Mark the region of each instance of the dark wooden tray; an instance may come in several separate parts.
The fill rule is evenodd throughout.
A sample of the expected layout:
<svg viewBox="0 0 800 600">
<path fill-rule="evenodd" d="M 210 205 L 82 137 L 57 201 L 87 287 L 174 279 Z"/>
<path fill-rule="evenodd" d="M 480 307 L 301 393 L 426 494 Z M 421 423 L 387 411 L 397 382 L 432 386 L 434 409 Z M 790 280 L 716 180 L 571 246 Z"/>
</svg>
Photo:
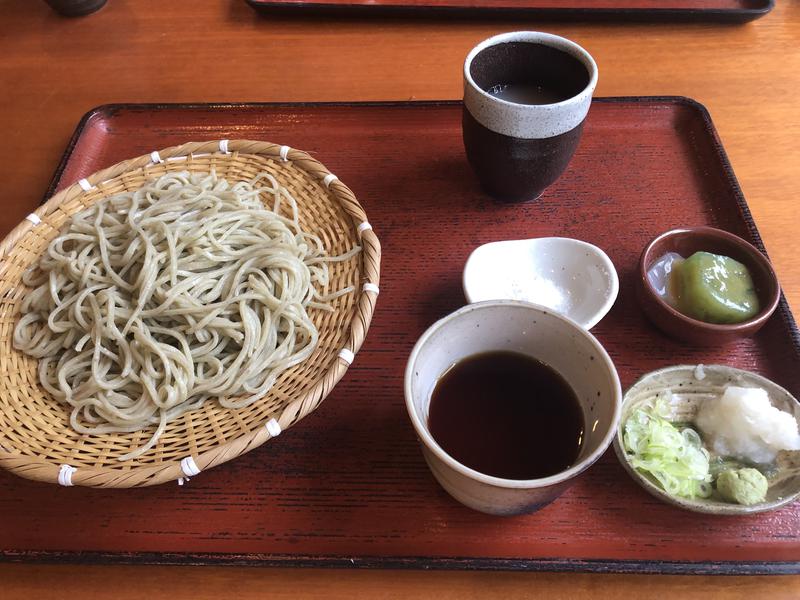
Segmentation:
<svg viewBox="0 0 800 600">
<path fill-rule="evenodd" d="M 547 19 L 575 21 L 579 20 L 638 21 L 708 21 L 738 23 L 748 22 L 767 14 L 774 6 L 774 0 L 515 0 L 245 0 L 256 10 L 264 12 L 375 15 L 446 16 Z"/>
<path fill-rule="evenodd" d="M 592 106 L 579 150 L 564 176 L 535 203 L 499 206 L 481 193 L 465 160 L 460 132 L 461 103 L 338 104 L 112 105 L 92 110 L 79 125 L 47 194 L 117 161 L 190 140 L 245 138 L 268 140 L 310 151 L 355 191 L 383 244 L 381 295 L 368 338 L 350 370 L 319 410 L 287 433 L 239 459 L 203 473 L 182 487 L 169 484 L 146 489 L 112 490 L 56 487 L 0 473 L 0 544 L 5 560 L 86 561 L 613 571 L 674 573 L 800 573 L 800 502 L 769 514 L 732 518 L 690 514 L 659 502 L 636 485 L 609 452 L 557 501 L 536 514 L 514 518 L 488 517 L 460 506 L 439 488 L 425 465 L 403 406 L 402 375 L 413 342 L 432 322 L 462 305 L 461 269 L 475 246 L 493 240 L 559 235 L 581 238 L 606 249 L 621 276 L 620 296 L 610 314 L 593 330 L 617 364 L 624 388 L 646 371 L 677 363 L 722 363 L 757 371 L 800 395 L 800 339 L 785 302 L 758 336 L 717 350 L 689 349 L 664 337 L 645 320 L 634 298 L 635 263 L 645 243 L 658 232 L 679 226 L 707 224 L 727 229 L 764 248 L 707 112 L 694 101 L 680 98 L 597 99 Z"/>
</svg>

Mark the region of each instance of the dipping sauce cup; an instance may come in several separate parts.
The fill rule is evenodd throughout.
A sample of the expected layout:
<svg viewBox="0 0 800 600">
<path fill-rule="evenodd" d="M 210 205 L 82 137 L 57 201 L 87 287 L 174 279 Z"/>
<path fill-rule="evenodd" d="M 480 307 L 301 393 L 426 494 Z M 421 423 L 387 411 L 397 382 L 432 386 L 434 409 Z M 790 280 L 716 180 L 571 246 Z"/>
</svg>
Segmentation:
<svg viewBox="0 0 800 600">
<path fill-rule="evenodd" d="M 622 395 L 617 371 L 605 350 L 592 334 L 573 321 L 546 308 L 524 302 L 509 300 L 491 300 L 466 306 L 436 322 L 423 334 L 413 349 L 406 369 L 404 385 L 406 408 L 421 445 L 424 457 L 435 478 L 451 496 L 466 506 L 488 514 L 511 515 L 533 512 L 556 499 L 575 479 L 601 456 L 611 443 L 618 425 Z M 438 379 L 454 364 L 469 356 L 492 351 L 509 351 L 527 355 L 544 363 L 559 373 L 572 388 L 580 405 L 585 426 L 582 445 L 574 463 L 565 470 L 547 477 L 525 480 L 504 479 L 480 473 L 460 463 L 443 450 L 430 433 L 428 419 L 431 396 Z"/>
<path fill-rule="evenodd" d="M 555 35 L 538 32 L 513 32 L 492 37 L 478 44 L 467 56 L 463 69 L 464 87 L 462 132 L 467 157 L 484 190 L 495 199 L 512 202 L 536 199 L 562 174 L 576 150 L 598 78 L 597 65 L 589 53 L 574 42 Z"/>
</svg>

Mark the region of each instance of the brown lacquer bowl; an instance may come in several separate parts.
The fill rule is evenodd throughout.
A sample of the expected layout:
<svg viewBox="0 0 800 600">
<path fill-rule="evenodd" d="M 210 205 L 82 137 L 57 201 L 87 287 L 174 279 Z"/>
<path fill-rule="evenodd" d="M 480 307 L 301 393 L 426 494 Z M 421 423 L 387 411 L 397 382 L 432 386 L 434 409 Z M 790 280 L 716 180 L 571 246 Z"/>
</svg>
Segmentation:
<svg viewBox="0 0 800 600">
<path fill-rule="evenodd" d="M 779 301 L 781 292 L 777 277 L 767 257 L 750 243 L 729 232 L 709 227 L 697 227 L 672 230 L 659 235 L 646 246 L 640 258 L 637 288 L 640 304 L 647 317 L 660 329 L 669 336 L 697 345 L 707 346 L 724 344 L 738 338 L 753 335 L 763 326 L 775 310 Z M 648 270 L 658 258 L 669 252 L 675 252 L 686 258 L 697 251 L 705 251 L 730 257 L 744 264 L 751 274 L 762 309 L 755 317 L 737 324 L 713 324 L 698 320 L 683 314 L 671 306 L 656 293 L 647 278 Z"/>
</svg>

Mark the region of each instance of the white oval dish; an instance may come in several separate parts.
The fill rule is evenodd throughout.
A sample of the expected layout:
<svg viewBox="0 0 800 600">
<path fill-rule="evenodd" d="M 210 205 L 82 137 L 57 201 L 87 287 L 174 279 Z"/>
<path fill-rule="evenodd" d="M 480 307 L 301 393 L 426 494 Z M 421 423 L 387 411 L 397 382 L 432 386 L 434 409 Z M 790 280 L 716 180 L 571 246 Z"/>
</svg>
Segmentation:
<svg viewBox="0 0 800 600">
<path fill-rule="evenodd" d="M 469 256 L 463 271 L 463 290 L 468 303 L 490 300 L 522 300 L 547 307 L 571 319 L 587 329 L 591 329 L 608 313 L 617 297 L 619 286 L 618 277 L 613 263 L 603 250 L 587 242 L 570 238 L 548 237 L 528 239 L 492 242 L 479 246 Z"/>
</svg>

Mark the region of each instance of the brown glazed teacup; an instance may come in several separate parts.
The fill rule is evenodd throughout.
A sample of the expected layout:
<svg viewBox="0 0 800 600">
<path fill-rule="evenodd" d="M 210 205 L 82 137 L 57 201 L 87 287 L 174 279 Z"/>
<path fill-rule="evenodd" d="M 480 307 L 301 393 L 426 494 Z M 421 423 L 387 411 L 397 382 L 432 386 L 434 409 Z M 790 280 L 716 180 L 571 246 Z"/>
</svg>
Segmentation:
<svg viewBox="0 0 800 600">
<path fill-rule="evenodd" d="M 485 191 L 498 200 L 514 202 L 535 199 L 562 174 L 576 150 L 598 78 L 598 68 L 590 54 L 574 42 L 555 35 L 538 32 L 513 32 L 494 36 L 478 44 L 468 55 L 464 63 L 463 136 L 467 157 Z"/>
</svg>

